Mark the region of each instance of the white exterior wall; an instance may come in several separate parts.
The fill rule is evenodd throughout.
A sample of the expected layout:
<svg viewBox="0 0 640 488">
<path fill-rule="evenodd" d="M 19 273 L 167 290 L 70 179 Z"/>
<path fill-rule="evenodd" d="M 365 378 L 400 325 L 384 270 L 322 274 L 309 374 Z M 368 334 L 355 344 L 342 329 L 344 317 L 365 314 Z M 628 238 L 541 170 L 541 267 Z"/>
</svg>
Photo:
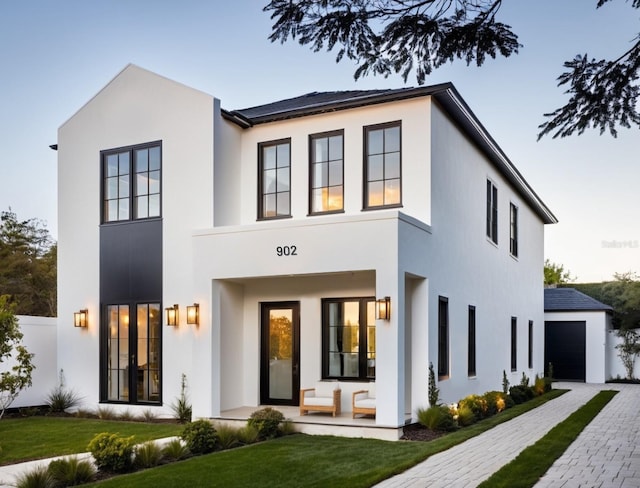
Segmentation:
<svg viewBox="0 0 640 488">
<path fill-rule="evenodd" d="M 27 407 L 45 405 L 47 396 L 57 384 L 59 371 L 57 366 L 56 343 L 56 327 L 57 319 L 49 317 L 17 316 L 20 329 L 23 335 L 22 344 L 30 354 L 34 354 L 32 362 L 35 366 L 32 375 L 32 386 L 22 391 L 9 408 Z M 0 364 L 0 372 L 9 371 L 15 363 L 10 360 Z"/>
<path fill-rule="evenodd" d="M 624 341 L 617 335 L 617 331 L 609 327 L 606 334 L 606 348 L 607 368 L 606 379 L 626 378 L 627 374 L 626 370 L 619 356 L 619 352 L 616 346 Z M 640 357 L 636 356 L 636 359 L 633 378 L 640 378 Z M 640 334 L 640 329 L 635 329 L 636 333 Z"/>
<path fill-rule="evenodd" d="M 450 378 L 437 382 L 444 402 L 455 402 L 468 394 L 502 389 L 502 374 L 504 369 L 511 384 L 519 383 L 523 372 L 530 377 L 543 372 L 544 340 L 543 295 L 543 223 L 502 176 L 454 125 L 442 111 L 434 105 L 432 124 L 432 155 L 433 235 L 428 274 L 430 279 L 429 354 L 437 374 L 437 352 L 438 296 L 448 297 Z M 486 236 L 486 180 L 491 179 L 498 189 L 498 245 L 493 244 Z M 468 322 L 468 305 L 476 306 L 476 377 L 467 377 Z M 509 247 L 510 201 L 519 207 L 519 258 L 511 257 Z M 517 371 L 511 373 L 510 360 L 511 317 L 517 317 Z M 534 324 L 533 369 L 528 369 L 528 325 L 530 319 Z"/>
<path fill-rule="evenodd" d="M 180 303 L 183 322 L 186 315 L 185 305 L 201 300 L 203 313 L 207 312 L 207 296 L 198 296 L 191 284 L 193 269 L 191 233 L 194 228 L 210 227 L 213 223 L 213 143 L 214 121 L 220 121 L 219 103 L 210 96 L 131 65 L 126 68 L 60 128 L 58 133 L 59 235 L 58 309 L 60 320 L 58 334 L 59 368 L 64 369 L 69 386 L 78 390 L 89 406 L 95 406 L 99 398 L 99 273 L 100 192 L 101 184 L 100 151 L 120 147 L 162 140 L 163 293 L 163 305 Z M 186 327 L 166 328 L 163 319 L 163 398 L 166 406 L 179 395 L 181 374 L 185 373 L 191 380 L 192 370 L 188 352 L 191 346 L 193 332 Z M 89 326 L 85 329 L 73 328 L 73 312 L 82 308 L 89 308 Z"/>
</svg>

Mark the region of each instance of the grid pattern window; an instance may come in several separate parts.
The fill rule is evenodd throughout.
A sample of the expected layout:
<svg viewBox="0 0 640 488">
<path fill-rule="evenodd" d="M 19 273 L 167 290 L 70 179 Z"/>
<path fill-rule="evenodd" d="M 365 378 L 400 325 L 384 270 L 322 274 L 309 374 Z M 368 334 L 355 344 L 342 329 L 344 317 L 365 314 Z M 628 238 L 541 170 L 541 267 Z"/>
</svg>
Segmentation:
<svg viewBox="0 0 640 488">
<path fill-rule="evenodd" d="M 386 124 L 373 126 L 364 128 L 365 158 L 365 187 L 364 191 L 365 199 L 364 205 L 365 209 L 401 205 L 401 125 L 399 121 Z"/>
<path fill-rule="evenodd" d="M 323 378 L 349 380 L 364 380 L 369 381 L 375 379 L 376 357 L 376 347 L 375 336 L 376 330 L 375 299 L 367 298 L 323 299 L 323 305 L 322 322 L 323 326 Z"/>
<path fill-rule="evenodd" d="M 291 144 L 290 139 L 286 139 L 259 144 L 259 200 L 258 219 L 282 218 L 291 216 L 290 201 L 291 203 L 290 190 Z"/>
<path fill-rule="evenodd" d="M 449 325 L 448 302 L 448 298 L 440 296 L 438 302 L 438 375 L 440 378 L 449 376 Z"/>
<path fill-rule="evenodd" d="M 518 207 L 512 203 L 510 203 L 510 252 L 514 257 L 518 257 Z"/>
<path fill-rule="evenodd" d="M 533 328 L 534 326 L 533 321 L 530 320 L 528 326 L 528 366 L 531 370 L 533 367 Z"/>
<path fill-rule="evenodd" d="M 486 234 L 489 239 L 496 244 L 498 243 L 498 192 L 497 188 L 491 180 L 487 180 L 486 185 L 487 196 L 486 217 Z"/>
<path fill-rule="evenodd" d="M 343 131 L 336 131 L 328 133 L 320 134 L 310 136 L 310 214 L 334 212 L 343 211 L 343 196 L 344 192 L 343 179 Z"/>
<path fill-rule="evenodd" d="M 111 305 L 107 307 L 108 336 L 107 347 L 107 400 L 126 402 L 129 400 L 129 380 L 128 376 L 129 366 L 129 305 Z"/>
<path fill-rule="evenodd" d="M 476 311 L 475 306 L 469 306 L 468 311 L 468 376 L 476 376 Z"/>
<path fill-rule="evenodd" d="M 161 217 L 161 146 L 160 141 L 142 145 L 102 152 L 103 194 L 103 222 L 113 222 Z"/>
<path fill-rule="evenodd" d="M 511 355 L 510 353 L 511 359 L 511 371 L 517 371 L 517 317 L 511 317 Z"/>
</svg>

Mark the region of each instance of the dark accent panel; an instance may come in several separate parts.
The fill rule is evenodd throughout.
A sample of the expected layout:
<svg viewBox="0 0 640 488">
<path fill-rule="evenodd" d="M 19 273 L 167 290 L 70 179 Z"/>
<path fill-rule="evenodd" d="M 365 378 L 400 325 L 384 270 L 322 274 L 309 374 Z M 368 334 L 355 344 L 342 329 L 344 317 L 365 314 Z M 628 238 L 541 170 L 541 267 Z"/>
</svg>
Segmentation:
<svg viewBox="0 0 640 488">
<path fill-rule="evenodd" d="M 157 219 L 104 225 L 100 227 L 100 296 L 102 304 L 119 303 L 127 303 L 141 301 L 161 301 L 162 295 L 162 219 Z"/>
<path fill-rule="evenodd" d="M 585 381 L 586 377 L 586 321 L 546 321 L 545 326 L 545 370 L 551 361 L 553 367 L 554 379 L 562 380 Z"/>
</svg>

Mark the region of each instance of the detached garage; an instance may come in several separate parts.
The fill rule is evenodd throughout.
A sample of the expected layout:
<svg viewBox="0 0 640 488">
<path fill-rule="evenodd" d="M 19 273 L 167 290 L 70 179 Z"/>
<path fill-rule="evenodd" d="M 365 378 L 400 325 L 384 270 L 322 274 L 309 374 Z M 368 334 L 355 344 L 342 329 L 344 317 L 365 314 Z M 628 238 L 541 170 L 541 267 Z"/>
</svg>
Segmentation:
<svg viewBox="0 0 640 488">
<path fill-rule="evenodd" d="M 607 340 L 608 332 L 611 328 L 612 308 L 572 288 L 546 288 L 544 292 L 545 322 L 545 371 L 548 364 L 552 364 L 555 379 L 593 383 L 604 383 L 608 377 L 607 364 Z"/>
</svg>

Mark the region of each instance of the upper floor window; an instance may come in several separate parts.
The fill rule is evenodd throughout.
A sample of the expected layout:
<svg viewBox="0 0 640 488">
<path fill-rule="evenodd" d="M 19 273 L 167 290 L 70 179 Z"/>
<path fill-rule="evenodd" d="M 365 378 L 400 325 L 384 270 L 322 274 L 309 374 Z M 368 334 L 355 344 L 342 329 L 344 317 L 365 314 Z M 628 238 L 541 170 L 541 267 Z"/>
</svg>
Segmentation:
<svg viewBox="0 0 640 488">
<path fill-rule="evenodd" d="M 396 206 L 401 204 L 401 125 L 399 121 L 364 128 L 364 146 L 365 170 L 364 207 L 368 209 L 377 207 Z"/>
<path fill-rule="evenodd" d="M 102 152 L 103 196 L 103 222 L 112 222 L 159 217 L 161 213 L 161 142 L 155 142 L 148 144 L 135 146 Z"/>
<path fill-rule="evenodd" d="M 487 190 L 486 223 L 486 234 L 496 245 L 498 242 L 498 191 L 496 186 L 488 178 L 487 180 L 486 186 Z"/>
<path fill-rule="evenodd" d="M 342 211 L 344 190 L 343 183 L 343 130 L 310 136 L 310 214 Z"/>
<path fill-rule="evenodd" d="M 518 207 L 511 203 L 510 206 L 510 252 L 514 257 L 518 257 Z"/>
<path fill-rule="evenodd" d="M 438 375 L 441 379 L 449 376 L 449 321 L 448 298 L 440 296 L 438 299 Z"/>
<path fill-rule="evenodd" d="M 291 143 L 290 139 L 259 143 L 259 174 L 258 219 L 265 219 L 287 217 L 291 216 L 291 208 L 290 185 L 291 181 L 290 168 L 291 162 L 290 151 Z"/>
</svg>

